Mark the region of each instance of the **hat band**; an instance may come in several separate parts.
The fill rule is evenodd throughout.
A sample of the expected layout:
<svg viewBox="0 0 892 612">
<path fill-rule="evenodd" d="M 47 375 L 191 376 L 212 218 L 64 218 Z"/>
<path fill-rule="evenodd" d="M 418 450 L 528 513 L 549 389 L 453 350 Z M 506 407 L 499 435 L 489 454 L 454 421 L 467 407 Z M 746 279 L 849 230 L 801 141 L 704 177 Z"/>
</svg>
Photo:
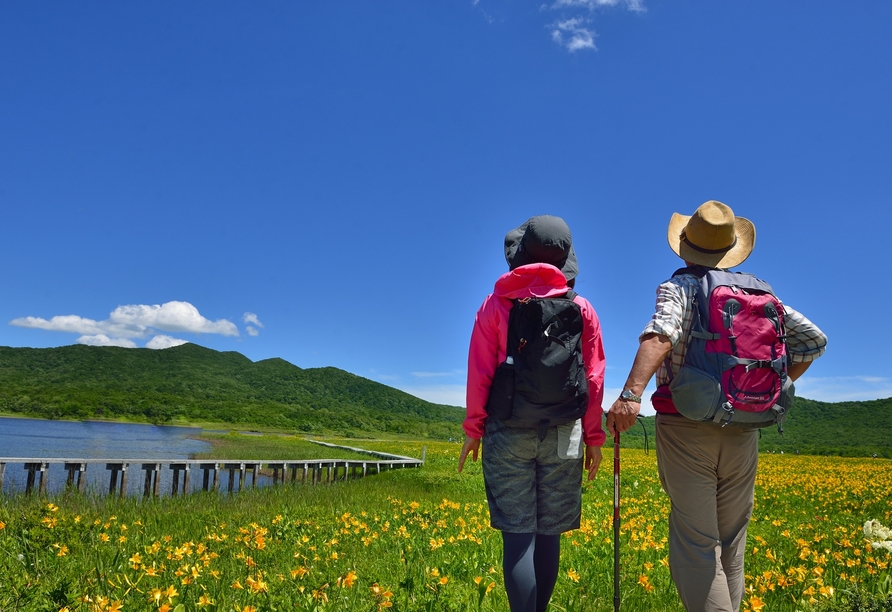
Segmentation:
<svg viewBox="0 0 892 612">
<path fill-rule="evenodd" d="M 735 235 L 733 242 L 727 247 L 716 249 L 707 249 L 699 246 L 691 242 L 686 236 L 685 231 L 682 231 L 680 238 L 685 244 L 696 251 L 706 254 L 715 254 L 726 253 L 736 246 L 737 240 L 737 236 Z"/>
</svg>

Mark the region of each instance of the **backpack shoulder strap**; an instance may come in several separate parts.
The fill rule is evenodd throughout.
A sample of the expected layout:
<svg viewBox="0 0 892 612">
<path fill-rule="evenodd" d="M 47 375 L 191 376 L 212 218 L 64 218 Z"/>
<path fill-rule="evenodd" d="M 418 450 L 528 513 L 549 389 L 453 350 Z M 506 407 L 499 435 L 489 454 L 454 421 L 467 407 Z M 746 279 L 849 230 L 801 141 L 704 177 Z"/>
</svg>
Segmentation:
<svg viewBox="0 0 892 612">
<path fill-rule="evenodd" d="M 699 265 L 693 265 L 676 270 L 672 275 L 673 277 L 676 276 L 687 274 L 693 275 L 699 279 L 701 279 L 712 269 L 705 266 Z"/>
<path fill-rule="evenodd" d="M 693 312 L 693 318 L 689 338 L 696 338 L 704 340 L 717 340 L 721 336 L 708 331 L 708 302 L 711 291 L 714 287 L 713 276 L 716 272 L 723 274 L 723 270 L 700 265 L 693 265 L 676 271 L 673 276 L 688 274 L 695 276 L 699 282 L 692 306 Z"/>
</svg>

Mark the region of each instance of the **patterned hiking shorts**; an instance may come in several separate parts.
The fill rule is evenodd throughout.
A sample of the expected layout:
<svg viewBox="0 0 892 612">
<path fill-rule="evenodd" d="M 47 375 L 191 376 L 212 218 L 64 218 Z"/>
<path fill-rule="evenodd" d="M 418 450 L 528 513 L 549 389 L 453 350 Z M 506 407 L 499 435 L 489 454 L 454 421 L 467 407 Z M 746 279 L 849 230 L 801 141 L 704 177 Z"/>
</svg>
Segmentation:
<svg viewBox="0 0 892 612">
<path fill-rule="evenodd" d="M 499 419 L 489 417 L 486 422 L 482 447 L 482 465 L 492 528 L 511 533 L 531 533 L 554 535 L 579 528 L 581 513 L 581 491 L 584 450 L 581 421 L 549 428 L 545 439 L 539 442 L 537 430 L 506 427 Z"/>
</svg>

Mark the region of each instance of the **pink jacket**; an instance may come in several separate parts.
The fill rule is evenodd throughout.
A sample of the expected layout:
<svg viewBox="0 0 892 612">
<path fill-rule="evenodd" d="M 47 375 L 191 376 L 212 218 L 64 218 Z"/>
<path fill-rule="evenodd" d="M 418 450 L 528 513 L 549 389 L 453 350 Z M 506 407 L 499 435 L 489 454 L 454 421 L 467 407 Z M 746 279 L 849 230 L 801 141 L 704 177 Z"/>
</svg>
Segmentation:
<svg viewBox="0 0 892 612">
<path fill-rule="evenodd" d="M 558 268 L 547 264 L 537 263 L 519 267 L 501 276 L 495 284 L 494 292 L 486 298 L 477 313 L 469 350 L 466 418 L 463 424 L 464 431 L 471 438 L 479 439 L 483 437 L 484 423 L 487 414 L 485 408 L 496 367 L 506 359 L 508 321 L 513 299 L 562 295 L 568 291 L 565 277 Z M 602 407 L 605 361 L 599 320 L 591 304 L 585 299 L 577 295 L 574 300 L 580 307 L 584 323 L 582 348 L 589 386 L 589 405 L 583 420 L 584 441 L 587 446 L 602 446 L 606 438 L 601 425 L 603 412 Z"/>
</svg>

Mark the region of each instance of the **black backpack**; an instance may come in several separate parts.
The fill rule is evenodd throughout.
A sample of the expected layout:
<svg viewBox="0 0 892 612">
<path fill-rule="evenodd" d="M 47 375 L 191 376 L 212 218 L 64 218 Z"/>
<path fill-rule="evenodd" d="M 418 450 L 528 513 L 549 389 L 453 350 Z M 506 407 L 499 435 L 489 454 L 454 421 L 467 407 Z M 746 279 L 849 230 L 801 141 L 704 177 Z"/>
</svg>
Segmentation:
<svg viewBox="0 0 892 612">
<path fill-rule="evenodd" d="M 585 414 L 588 403 L 588 383 L 581 349 L 583 329 L 583 318 L 579 307 L 573 300 L 576 294 L 571 291 L 562 296 L 545 298 L 527 298 L 514 301 L 509 317 L 506 361 L 498 367 L 492 383 L 486 408 L 488 415 L 494 416 L 508 426 L 523 428 L 537 428 L 542 439 L 548 427 L 574 422 Z"/>
</svg>

